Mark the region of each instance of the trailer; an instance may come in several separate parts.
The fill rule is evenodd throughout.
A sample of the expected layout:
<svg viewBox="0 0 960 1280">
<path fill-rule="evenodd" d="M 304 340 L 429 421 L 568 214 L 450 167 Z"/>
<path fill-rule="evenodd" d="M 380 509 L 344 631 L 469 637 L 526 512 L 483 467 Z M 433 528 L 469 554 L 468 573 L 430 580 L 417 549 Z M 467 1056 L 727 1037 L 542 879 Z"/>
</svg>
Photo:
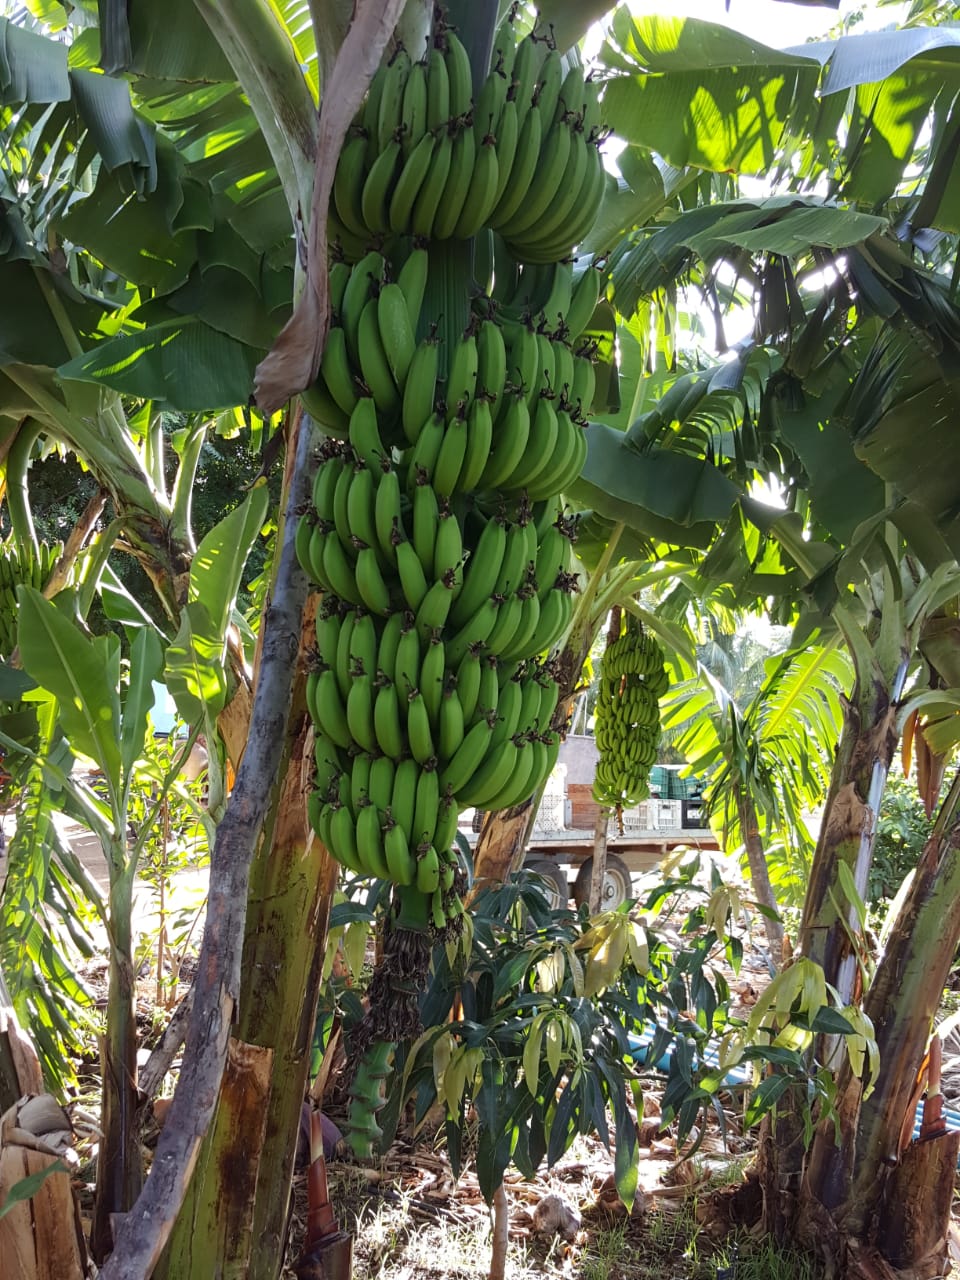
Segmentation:
<svg viewBox="0 0 960 1280">
<path fill-rule="evenodd" d="M 553 890 L 550 896 L 557 906 L 572 897 L 578 906 L 589 899 L 598 807 L 591 794 L 597 751 L 592 735 L 569 735 L 563 746 L 555 769 L 548 780 L 526 850 L 524 867 L 541 874 Z M 651 773 L 651 795 L 647 800 L 610 818 L 607 830 L 606 872 L 601 895 L 601 908 L 610 910 L 632 895 L 632 877 L 653 870 L 664 855 L 679 846 L 718 851 L 717 840 L 702 818 L 702 789 L 696 780 L 683 777 L 680 766 L 657 766 Z M 480 811 L 468 810 L 461 816 L 462 832 L 474 850 L 483 815 Z"/>
</svg>

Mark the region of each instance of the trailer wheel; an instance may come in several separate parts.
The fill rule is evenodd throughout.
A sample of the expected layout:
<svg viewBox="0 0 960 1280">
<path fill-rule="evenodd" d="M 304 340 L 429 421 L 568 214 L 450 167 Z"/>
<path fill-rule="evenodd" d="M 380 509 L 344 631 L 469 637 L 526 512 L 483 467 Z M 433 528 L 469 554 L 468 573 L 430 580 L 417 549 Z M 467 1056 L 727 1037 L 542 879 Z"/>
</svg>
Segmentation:
<svg viewBox="0 0 960 1280">
<path fill-rule="evenodd" d="M 600 910 L 614 910 L 632 895 L 632 880 L 630 871 L 621 858 L 614 854 L 607 854 L 606 869 L 601 893 Z M 580 866 L 574 885 L 573 894 L 575 903 L 579 906 L 589 903 L 592 875 L 594 860 L 590 856 Z"/>
<path fill-rule="evenodd" d="M 544 879 L 543 892 L 551 910 L 565 909 L 569 900 L 570 890 L 566 875 L 559 865 L 551 859 L 543 858 L 534 858 L 524 862 L 522 870 L 535 873 Z"/>
</svg>

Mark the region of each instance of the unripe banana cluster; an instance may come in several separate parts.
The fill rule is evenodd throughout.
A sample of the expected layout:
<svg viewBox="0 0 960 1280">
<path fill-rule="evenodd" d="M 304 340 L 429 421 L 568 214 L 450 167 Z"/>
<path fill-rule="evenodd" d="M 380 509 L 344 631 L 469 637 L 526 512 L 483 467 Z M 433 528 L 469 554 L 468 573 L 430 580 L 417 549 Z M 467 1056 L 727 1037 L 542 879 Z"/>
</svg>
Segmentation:
<svg viewBox="0 0 960 1280">
<path fill-rule="evenodd" d="M 528 262 L 553 262 L 563 258 L 592 225 L 603 194 L 604 172 L 598 148 L 602 137 L 598 86 L 578 64 L 567 69 L 551 38 L 532 33 L 518 42 L 509 19 L 496 34 L 490 71 L 474 102 L 470 61 L 463 44 L 451 29 L 439 27 L 423 60 L 413 62 L 402 46 L 377 75 L 340 158 L 334 184 L 331 230 L 348 257 L 357 256 L 372 235 L 411 235 L 428 239 L 469 238 L 486 226 L 498 231 L 514 254 Z"/>
<path fill-rule="evenodd" d="M 668 684 L 661 647 L 633 615 L 626 613 L 620 636 L 607 646 L 601 662 L 600 689 L 595 710 L 595 737 L 600 754 L 592 793 L 598 803 L 621 808 L 637 804 L 647 796 L 650 770 L 656 761 L 661 731 L 659 701 Z"/>
<path fill-rule="evenodd" d="M 302 516 L 297 538 L 300 562 L 325 592 L 316 621 L 318 668 L 308 679 L 308 706 L 316 728 L 316 788 L 310 802 L 315 829 L 340 862 L 357 872 L 389 878 L 426 896 L 436 929 L 460 915 L 453 844 L 460 809 L 501 809 L 526 798 L 545 780 L 556 760 L 560 739 L 551 726 L 559 695 L 547 657 L 570 623 L 576 586 L 573 523 L 559 512 L 556 494 L 579 472 L 583 456 L 580 410 L 569 401 L 578 361 L 589 370 L 589 360 L 528 324 L 517 324 L 515 352 L 528 358 L 516 383 L 507 380 L 511 359 L 499 324 L 477 317 L 451 353 L 446 380 L 439 382 L 435 340 L 412 344 L 426 275 L 426 252 L 415 248 L 400 273 L 406 318 L 380 321 L 388 262 L 371 254 L 349 274 L 341 299 L 342 369 L 325 364 L 323 378 L 330 396 L 350 388 L 354 400 L 343 402 L 347 438 L 325 440 L 313 488 L 312 508 Z M 383 368 L 372 370 L 368 341 L 350 338 L 352 317 L 376 314 Z M 592 314 L 597 272 L 586 272 L 588 296 L 579 312 Z M 573 292 L 566 265 L 567 288 L 553 300 L 573 313 Z M 558 349 L 569 355 L 557 394 Z M 549 409 L 549 432 L 539 431 Z"/>
<path fill-rule="evenodd" d="M 39 543 L 39 554 L 35 555 L 30 543 L 11 543 L 0 548 L 0 657 L 7 658 L 16 649 L 18 630 L 18 606 L 15 589 L 23 583 L 40 591 L 48 578 L 52 569 L 63 554 L 63 543 Z"/>
<path fill-rule="evenodd" d="M 583 427 L 594 396 L 593 344 L 588 333 L 599 296 L 601 272 L 562 261 L 594 220 L 603 186 L 596 85 L 565 66 L 550 41 L 533 35 L 517 42 L 508 21 L 497 35 L 490 73 L 474 101 L 468 53 L 439 14 L 426 58 L 414 64 L 402 48 L 378 74 L 338 162 L 331 213 L 330 326 L 317 380 L 301 399 L 326 432 L 309 508 L 296 531 L 299 560 L 323 593 L 316 620 L 317 660 L 307 680 L 307 705 L 315 727 L 315 785 L 309 803 L 311 823 L 333 855 L 354 872 L 393 880 L 397 918 L 386 939 L 383 967 L 411 991 L 429 956 L 409 940 L 456 928 L 463 912 L 454 840 L 462 808 L 502 809 L 525 800 L 547 779 L 559 751 L 554 650 L 571 624 L 577 580 L 573 522 L 563 515 L 560 496 L 580 474 L 587 450 Z M 473 258 L 479 297 L 447 300 L 470 318 L 462 332 L 440 338 L 440 310 L 452 255 L 438 240 L 466 239 L 492 227 L 500 233 L 476 238 Z M 429 290 L 430 253 L 444 264 Z M 396 1040 L 397 1024 L 377 1032 Z"/>
<path fill-rule="evenodd" d="M 379 433 L 378 447 L 405 449 L 408 489 L 422 472 L 441 498 L 475 491 L 524 492 L 535 503 L 563 491 L 582 469 L 587 447 L 582 428 L 594 394 L 593 344 L 579 339 L 598 304 L 600 273 L 589 267 L 574 281 L 570 262 L 519 272 L 506 299 L 477 298 L 475 318 L 452 354 L 445 382 L 439 383 L 440 345 L 432 332 L 417 345 L 428 266 L 427 250 L 413 248 L 393 282 L 389 278 L 390 263 L 378 250 L 369 251 L 353 268 L 340 261 L 330 269 L 332 320 L 316 384 L 303 395 L 305 406 L 330 430 L 346 437 L 354 431 L 353 416 L 362 405 Z"/>
</svg>

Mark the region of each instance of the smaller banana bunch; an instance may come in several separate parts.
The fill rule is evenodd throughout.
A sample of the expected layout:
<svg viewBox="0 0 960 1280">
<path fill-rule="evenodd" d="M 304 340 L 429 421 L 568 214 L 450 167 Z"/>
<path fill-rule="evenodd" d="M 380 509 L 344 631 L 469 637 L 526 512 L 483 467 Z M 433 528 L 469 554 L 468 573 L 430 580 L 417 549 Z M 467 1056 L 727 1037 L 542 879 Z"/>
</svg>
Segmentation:
<svg viewBox="0 0 960 1280">
<path fill-rule="evenodd" d="M 372 235 L 411 235 L 428 240 L 473 237 L 484 225 L 499 231 L 513 253 L 530 263 L 559 261 L 592 225 L 603 194 L 604 172 L 598 148 L 602 138 L 598 83 L 585 77 L 582 65 L 566 66 L 550 36 L 533 33 L 517 41 L 509 18 L 496 33 L 490 71 L 474 102 L 469 56 L 455 33 L 440 22 L 424 58 L 413 62 L 403 46 L 377 73 L 337 167 L 331 212 L 331 233 L 349 257 L 358 258 Z"/>
<path fill-rule="evenodd" d="M 39 543 L 39 555 L 34 555 L 31 544 L 10 542 L 0 548 L 0 656 L 6 658 L 16 649 L 18 629 L 18 607 L 15 589 L 21 584 L 29 585 L 38 590 L 42 589 L 52 569 L 63 553 L 63 543 Z"/>
<path fill-rule="evenodd" d="M 596 706 L 595 736 L 600 755 L 596 771 L 593 793 L 596 802 L 621 809 L 640 802 L 648 795 L 649 772 L 656 761 L 661 732 L 659 701 L 668 684 L 661 647 L 632 614 L 625 612 L 620 634 L 605 650 L 601 663 L 600 690 Z"/>
</svg>

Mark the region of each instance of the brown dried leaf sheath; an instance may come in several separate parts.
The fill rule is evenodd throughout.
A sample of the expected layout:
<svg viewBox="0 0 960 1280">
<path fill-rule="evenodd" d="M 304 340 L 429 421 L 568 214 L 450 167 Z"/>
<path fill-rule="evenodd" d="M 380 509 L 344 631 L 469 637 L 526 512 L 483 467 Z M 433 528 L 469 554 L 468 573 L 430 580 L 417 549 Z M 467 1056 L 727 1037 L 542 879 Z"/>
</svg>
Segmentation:
<svg viewBox="0 0 960 1280">
<path fill-rule="evenodd" d="M 337 161 L 348 128 L 361 103 L 403 9 L 405 0 L 357 0 L 353 19 L 323 93 L 307 246 L 306 282 L 293 314 L 255 373 L 255 400 L 262 412 L 270 414 L 281 408 L 293 395 L 309 386 L 316 378 L 329 324 L 326 222 Z"/>
</svg>

